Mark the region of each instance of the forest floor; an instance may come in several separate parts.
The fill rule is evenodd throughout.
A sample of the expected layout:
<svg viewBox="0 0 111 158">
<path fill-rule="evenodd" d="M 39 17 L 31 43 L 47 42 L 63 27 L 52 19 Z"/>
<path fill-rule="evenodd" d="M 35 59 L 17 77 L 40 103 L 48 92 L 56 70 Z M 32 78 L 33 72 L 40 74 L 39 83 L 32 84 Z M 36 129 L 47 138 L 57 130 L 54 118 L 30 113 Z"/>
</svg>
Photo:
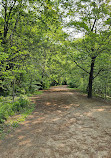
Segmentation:
<svg viewBox="0 0 111 158">
<path fill-rule="evenodd" d="M 8 135 L 0 143 L 0 158 L 111 158 L 111 103 L 103 100 L 95 98 L 91 99 L 87 99 L 86 95 L 73 90 L 69 90 L 66 86 L 57 86 L 43 92 L 45 93 L 38 96 L 33 96 L 31 99 L 36 102 L 36 108 L 34 112 L 23 122 L 13 131 Z"/>
</svg>

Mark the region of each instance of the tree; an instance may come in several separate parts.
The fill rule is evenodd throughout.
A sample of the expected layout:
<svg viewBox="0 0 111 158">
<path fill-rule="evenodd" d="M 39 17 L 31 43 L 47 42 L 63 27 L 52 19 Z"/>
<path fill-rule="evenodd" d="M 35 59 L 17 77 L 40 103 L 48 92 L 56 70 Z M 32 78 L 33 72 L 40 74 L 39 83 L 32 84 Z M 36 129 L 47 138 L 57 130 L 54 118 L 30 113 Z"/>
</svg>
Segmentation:
<svg viewBox="0 0 111 158">
<path fill-rule="evenodd" d="M 4 16 L 1 16 L 2 25 L 1 29 L 2 35 L 2 39 L 1 46 L 3 49 L 1 59 L 1 77 L 2 84 L 1 89 L 3 90 L 5 85 L 6 88 L 6 83 L 7 82 L 11 83 L 9 85 L 8 83 L 9 87 L 5 89 L 8 90 L 13 84 L 13 93 L 14 95 L 14 91 L 18 90 L 20 88 L 15 88 L 14 84 L 18 83 L 20 79 L 24 82 L 23 75 L 25 79 L 25 75 L 29 77 L 29 80 L 27 80 L 27 84 L 23 84 L 25 85 L 26 90 L 24 91 L 28 91 L 27 89 L 28 89 L 32 90 L 33 84 L 35 84 L 32 79 L 38 80 L 42 83 L 43 87 L 47 87 L 47 83 L 45 82 L 49 82 L 50 78 L 51 63 L 49 61 L 56 52 L 58 48 L 56 46 L 56 50 L 54 50 L 56 44 L 57 46 L 60 41 L 62 36 L 63 31 L 61 29 L 61 22 L 58 13 L 58 9 L 56 3 L 51 1 L 21 1 L 23 0 L 18 1 L 12 0 L 13 1 L 3 0 L 2 2 L 3 10 L 2 12 Z M 5 80 L 5 79 L 7 75 L 7 80 Z M 21 87 L 20 83 L 18 85 Z M 30 88 L 26 88 L 28 86 Z M 33 70 L 36 69 L 37 71 Z M 18 76 L 17 74 L 18 71 Z M 31 78 L 30 76 L 31 73 Z"/>
<path fill-rule="evenodd" d="M 106 53 L 110 53 L 111 37 L 111 13 L 110 4 L 108 0 L 104 1 L 101 1 L 97 0 L 96 2 L 92 0 L 91 1 L 85 0 L 80 0 L 75 3 L 76 6 L 74 12 L 72 11 L 72 7 L 69 11 L 68 14 L 70 15 L 70 19 L 72 19 L 68 24 L 68 26 L 76 28 L 76 30 L 82 31 L 84 33 L 84 37 L 82 38 L 80 43 L 77 42 L 77 43 L 73 45 L 76 49 L 77 51 L 81 52 L 81 59 L 88 58 L 89 58 L 90 64 L 90 69 L 86 70 L 75 60 L 74 59 L 74 63 L 83 70 L 89 75 L 88 88 L 88 98 L 92 98 L 92 88 L 93 82 L 95 77 L 100 74 L 101 71 L 103 71 L 103 67 L 102 69 L 100 68 L 94 77 L 95 70 L 94 69 L 96 65 L 96 60 L 99 58 L 101 58 L 101 54 Z M 73 1 L 68 1 L 71 2 Z M 76 13 L 75 11 L 76 9 Z M 76 14 L 76 18 L 75 16 Z"/>
</svg>

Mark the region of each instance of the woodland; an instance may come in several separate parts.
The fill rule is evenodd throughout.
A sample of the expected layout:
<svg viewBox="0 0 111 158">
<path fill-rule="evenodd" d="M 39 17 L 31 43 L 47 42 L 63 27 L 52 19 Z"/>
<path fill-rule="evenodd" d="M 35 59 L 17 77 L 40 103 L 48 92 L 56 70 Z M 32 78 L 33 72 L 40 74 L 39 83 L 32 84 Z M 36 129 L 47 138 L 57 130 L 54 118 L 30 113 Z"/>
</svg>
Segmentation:
<svg viewBox="0 0 111 158">
<path fill-rule="evenodd" d="M 15 111 L 19 111 L 27 105 L 28 103 L 26 96 L 36 93 L 42 89 L 47 89 L 51 86 L 66 84 L 71 88 L 78 89 L 83 92 L 86 93 L 88 98 L 95 96 L 111 99 L 111 5 L 110 0 L 75 0 L 77 1 L 69 0 L 0 0 L 0 123 Z M 7 113 L 5 109 L 9 109 Z"/>
</svg>

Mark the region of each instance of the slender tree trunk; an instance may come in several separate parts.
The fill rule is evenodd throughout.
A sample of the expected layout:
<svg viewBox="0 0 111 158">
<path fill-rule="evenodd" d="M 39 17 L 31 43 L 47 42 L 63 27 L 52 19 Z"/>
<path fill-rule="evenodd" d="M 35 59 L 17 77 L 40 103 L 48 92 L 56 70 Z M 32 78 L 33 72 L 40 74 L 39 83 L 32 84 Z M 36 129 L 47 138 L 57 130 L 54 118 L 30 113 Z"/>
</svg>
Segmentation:
<svg viewBox="0 0 111 158">
<path fill-rule="evenodd" d="M 15 95 L 15 78 L 13 70 L 12 72 L 12 76 L 13 74 L 14 78 L 12 82 L 12 97 L 14 103 Z"/>
<path fill-rule="evenodd" d="M 91 67 L 89 77 L 88 90 L 88 98 L 92 98 L 92 89 L 93 81 L 94 77 L 93 79 L 94 66 L 95 61 L 96 57 L 92 57 L 91 63 Z"/>
<path fill-rule="evenodd" d="M 104 97 L 106 100 L 107 96 L 107 83 L 105 83 L 105 88 Z"/>
<path fill-rule="evenodd" d="M 13 97 L 13 101 L 14 103 L 15 95 L 15 80 L 13 78 L 13 95 L 12 93 Z"/>
<path fill-rule="evenodd" d="M 6 0 L 4 6 L 5 15 L 4 18 L 4 31 L 3 36 L 4 36 L 3 40 L 3 44 L 6 44 L 6 39 L 8 31 L 8 27 L 7 14 L 7 0 Z"/>
</svg>

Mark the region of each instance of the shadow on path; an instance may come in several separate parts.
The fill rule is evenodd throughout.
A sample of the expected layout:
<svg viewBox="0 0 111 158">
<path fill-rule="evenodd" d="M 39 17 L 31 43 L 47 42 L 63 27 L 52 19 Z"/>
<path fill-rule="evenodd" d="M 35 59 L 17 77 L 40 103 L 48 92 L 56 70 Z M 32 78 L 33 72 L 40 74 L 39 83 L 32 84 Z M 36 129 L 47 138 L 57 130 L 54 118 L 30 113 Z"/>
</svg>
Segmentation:
<svg viewBox="0 0 111 158">
<path fill-rule="evenodd" d="M 7 136 L 4 140 L 0 142 L 0 158 L 111 158 L 111 152 L 110 154 L 111 144 L 111 105 L 103 101 L 99 101 L 96 99 L 87 99 L 85 95 L 78 93 L 80 92 L 72 91 L 68 90 L 66 86 L 59 87 L 53 87 L 49 90 L 44 91 L 43 95 L 37 96 L 32 97 L 36 102 L 36 108 L 34 112 L 27 119 L 27 120 L 20 124 L 18 128 Z"/>
</svg>

